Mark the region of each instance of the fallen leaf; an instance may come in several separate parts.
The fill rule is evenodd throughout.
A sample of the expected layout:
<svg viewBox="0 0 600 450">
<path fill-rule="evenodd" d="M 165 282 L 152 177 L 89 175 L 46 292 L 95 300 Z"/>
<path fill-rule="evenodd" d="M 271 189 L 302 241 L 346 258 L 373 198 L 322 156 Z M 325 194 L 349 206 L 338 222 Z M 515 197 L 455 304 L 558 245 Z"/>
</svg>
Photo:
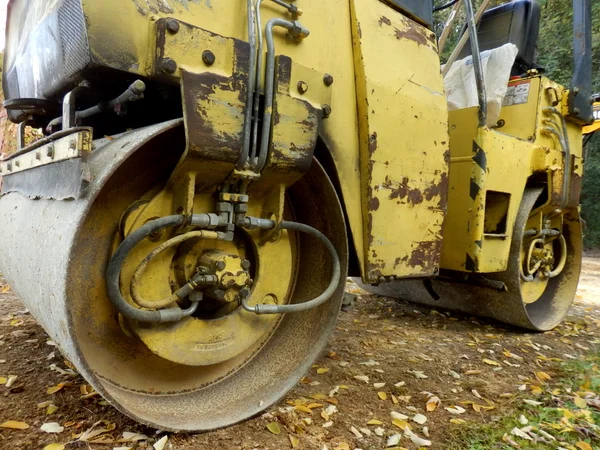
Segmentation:
<svg viewBox="0 0 600 450">
<path fill-rule="evenodd" d="M 579 449 L 584 450 L 593 450 L 593 449 L 589 443 L 583 441 L 579 441 L 575 444 Z"/>
<path fill-rule="evenodd" d="M 467 370 L 467 371 L 463 373 L 468 376 L 472 375 L 476 375 L 481 374 L 481 370 Z"/>
<path fill-rule="evenodd" d="M 123 447 L 116 447 L 112 449 L 115 450 L 133 450 L 133 447 L 128 447 L 130 446 L 125 447 L 121 446 Z"/>
<path fill-rule="evenodd" d="M 350 429 L 350 430 L 355 437 L 362 440 L 363 436 L 353 425 Z"/>
<path fill-rule="evenodd" d="M 18 376 L 14 375 L 9 375 L 8 379 L 5 384 L 6 387 L 8 388 L 12 387 L 18 378 Z"/>
<path fill-rule="evenodd" d="M 7 378 L 3 377 L 0 377 L 0 385 L 3 385 L 8 381 Z"/>
<path fill-rule="evenodd" d="M 523 415 L 521 415 L 518 420 L 520 424 L 525 425 L 529 424 L 528 423 L 528 419 Z"/>
<path fill-rule="evenodd" d="M 318 368 L 317 370 L 317 374 L 324 374 L 328 372 L 329 372 L 330 369 L 328 368 Z"/>
<path fill-rule="evenodd" d="M 300 441 L 297 437 L 292 435 L 288 435 L 290 442 L 292 448 L 297 448 L 300 442 Z"/>
<path fill-rule="evenodd" d="M 378 389 L 384 387 L 386 383 L 382 382 L 378 383 L 374 383 L 373 386 Z"/>
<path fill-rule="evenodd" d="M 536 372 L 535 374 L 538 379 L 543 382 L 551 379 L 551 376 L 544 372 L 539 371 L 541 372 Z"/>
<path fill-rule="evenodd" d="M 387 443 L 387 447 L 391 447 L 396 445 L 399 444 L 401 438 L 400 434 L 397 434 L 397 433 L 388 437 Z"/>
<path fill-rule="evenodd" d="M 393 411 L 389 414 L 391 415 L 392 419 L 407 420 L 409 419 L 409 417 L 403 414 L 399 413 L 395 411 Z"/>
<path fill-rule="evenodd" d="M 576 396 L 574 398 L 574 402 L 577 407 L 580 408 L 587 408 L 587 404 L 586 400 L 580 397 Z"/>
<path fill-rule="evenodd" d="M 58 407 L 52 404 L 50 404 L 47 408 L 46 413 L 47 415 L 51 415 L 52 414 L 58 410 Z"/>
<path fill-rule="evenodd" d="M 409 430 L 406 430 L 405 433 L 414 444 L 421 446 L 430 446 L 432 445 L 431 441 L 421 438 Z"/>
<path fill-rule="evenodd" d="M 487 359 L 484 358 L 482 361 L 487 364 L 489 365 L 496 366 L 500 366 L 500 362 L 499 364 L 498 362 L 493 360 Z"/>
<path fill-rule="evenodd" d="M 463 408 L 459 406 L 456 406 L 452 407 L 447 407 L 443 408 L 445 409 L 452 414 L 462 414 L 466 412 L 467 411 Z"/>
<path fill-rule="evenodd" d="M 526 399 L 525 398 L 524 402 L 529 405 L 534 406 L 538 406 L 542 405 L 542 402 Z"/>
<path fill-rule="evenodd" d="M 45 446 L 43 450 L 64 450 L 65 448 L 66 447 L 62 444 L 58 443 L 52 443 L 46 446 Z"/>
<path fill-rule="evenodd" d="M 60 426 L 59 424 L 55 422 L 50 422 L 52 423 L 45 423 L 39 428 L 43 431 L 47 433 L 60 433 L 64 431 L 64 427 Z"/>
<path fill-rule="evenodd" d="M 422 414 L 417 414 L 411 419 L 415 422 L 421 425 L 425 424 L 427 421 L 428 420 L 426 416 Z"/>
<path fill-rule="evenodd" d="M 271 422 L 266 425 L 266 426 L 269 431 L 273 434 L 278 435 L 281 433 L 281 430 L 277 422 Z"/>
<path fill-rule="evenodd" d="M 387 400 L 387 394 L 384 392 L 381 391 L 377 393 L 378 397 L 382 400 Z"/>
<path fill-rule="evenodd" d="M 162 450 L 164 449 L 166 445 L 168 440 L 168 436 L 166 435 L 156 442 L 153 446 L 155 450 Z"/>
<path fill-rule="evenodd" d="M 372 419 L 367 422 L 367 425 L 383 425 L 383 422 L 380 421 L 375 419 Z"/>
<path fill-rule="evenodd" d="M 66 383 L 58 383 L 60 384 L 51 387 L 47 389 L 46 393 L 49 394 L 53 394 L 63 389 L 66 385 Z"/>
<path fill-rule="evenodd" d="M 511 430 L 511 434 L 512 434 L 520 438 L 531 441 L 533 440 L 531 436 L 526 433 L 518 428 L 517 429 L 516 427 Z"/>
<path fill-rule="evenodd" d="M 374 433 L 378 436 L 381 437 L 385 434 L 385 430 L 381 427 L 378 427 L 374 429 Z"/>
<path fill-rule="evenodd" d="M 123 442 L 127 442 L 130 441 L 134 442 L 143 440 L 147 440 L 148 438 L 149 437 L 144 434 L 131 432 L 124 431 L 126 432 L 123 432 L 123 436 L 122 440 L 119 441 Z"/>
<path fill-rule="evenodd" d="M 358 375 L 353 377 L 357 380 L 362 381 L 368 384 L 369 382 L 369 377 L 365 375 Z"/>
<path fill-rule="evenodd" d="M 410 425 L 405 420 L 397 419 L 393 419 L 392 424 L 401 429 L 404 431 L 405 430 L 410 429 Z"/>
<path fill-rule="evenodd" d="M 10 420 L 0 424 L 0 428 L 5 428 L 10 429 L 21 430 L 28 429 L 29 425 L 23 422 L 15 421 Z"/>
<path fill-rule="evenodd" d="M 439 398 L 436 396 L 434 396 L 429 398 L 426 404 L 426 408 L 428 412 L 432 412 L 433 411 L 439 406 L 441 402 Z"/>
<path fill-rule="evenodd" d="M 463 424 L 467 422 L 463 419 L 453 418 L 452 420 L 451 418 L 449 422 L 453 424 Z"/>
</svg>

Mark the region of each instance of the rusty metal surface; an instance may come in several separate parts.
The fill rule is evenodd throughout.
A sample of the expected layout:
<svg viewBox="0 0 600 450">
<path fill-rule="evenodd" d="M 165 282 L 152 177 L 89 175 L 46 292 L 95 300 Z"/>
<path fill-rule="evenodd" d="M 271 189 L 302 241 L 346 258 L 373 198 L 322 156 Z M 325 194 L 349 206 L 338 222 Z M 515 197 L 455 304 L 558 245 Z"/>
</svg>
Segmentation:
<svg viewBox="0 0 600 450">
<path fill-rule="evenodd" d="M 436 45 L 435 34 L 380 2 L 363 2 L 356 0 L 351 3 L 352 13 L 360 146 L 360 162 L 363 199 L 365 271 L 362 279 L 374 281 L 381 279 L 431 276 L 437 273 L 440 264 L 442 233 L 446 213 L 448 185 L 449 143 L 446 104 Z M 418 66 L 407 62 L 419 60 Z M 395 58 L 389 55 L 403 55 Z"/>
</svg>

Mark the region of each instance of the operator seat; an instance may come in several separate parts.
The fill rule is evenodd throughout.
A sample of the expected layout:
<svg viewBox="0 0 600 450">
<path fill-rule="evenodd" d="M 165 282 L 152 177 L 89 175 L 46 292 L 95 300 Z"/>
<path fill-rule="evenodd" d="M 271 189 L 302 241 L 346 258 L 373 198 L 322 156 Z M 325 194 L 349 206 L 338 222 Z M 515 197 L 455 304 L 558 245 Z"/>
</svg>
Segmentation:
<svg viewBox="0 0 600 450">
<path fill-rule="evenodd" d="M 490 50 L 509 43 L 516 45 L 518 49 L 518 54 L 511 75 L 516 76 L 524 74 L 531 69 L 541 69 L 536 63 L 536 48 L 539 35 L 541 10 L 536 0 L 518 0 L 487 10 L 483 15 L 478 26 L 478 35 L 480 51 Z M 470 39 L 457 59 L 463 59 L 471 54 Z"/>
</svg>

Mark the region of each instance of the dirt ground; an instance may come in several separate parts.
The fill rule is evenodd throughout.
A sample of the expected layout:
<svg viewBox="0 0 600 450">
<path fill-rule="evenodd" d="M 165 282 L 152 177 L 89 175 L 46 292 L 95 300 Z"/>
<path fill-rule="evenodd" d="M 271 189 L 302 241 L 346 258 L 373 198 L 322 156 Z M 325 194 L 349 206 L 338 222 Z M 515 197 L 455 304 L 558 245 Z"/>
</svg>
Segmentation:
<svg viewBox="0 0 600 450">
<path fill-rule="evenodd" d="M 600 319 L 600 259 L 586 258 L 579 293 L 567 320 L 554 331 L 542 334 L 527 333 L 494 322 L 369 295 L 349 282 L 348 291 L 360 294 L 349 312 L 342 312 L 334 334 L 324 354 L 297 387 L 265 414 L 229 428 L 201 434 L 167 434 L 139 425 L 117 412 L 87 387 L 81 376 L 71 374 L 67 364 L 42 329 L 7 286 L 0 285 L 0 424 L 7 421 L 25 422 L 29 428 L 18 430 L 0 428 L 0 449 L 42 449 L 50 443 L 64 444 L 66 449 L 111 449 L 120 447 L 152 450 L 160 439 L 167 435 L 166 449 L 292 449 L 339 450 L 401 448 L 416 449 L 430 442 L 433 449 L 447 448 L 447 437 L 453 427 L 460 427 L 463 421 L 492 422 L 510 405 L 533 397 L 528 381 L 543 373 L 554 377 L 561 361 L 580 358 L 598 348 Z M 94 426 L 99 433 L 95 438 L 109 442 L 105 444 L 83 442 L 80 435 Z M 65 428 L 62 432 L 53 434 L 41 430 L 42 424 L 54 422 Z M 141 433 L 140 441 L 119 442 L 125 433 Z M 417 443 L 401 431 L 409 423 Z M 398 432 L 402 437 L 394 444 Z"/>
</svg>

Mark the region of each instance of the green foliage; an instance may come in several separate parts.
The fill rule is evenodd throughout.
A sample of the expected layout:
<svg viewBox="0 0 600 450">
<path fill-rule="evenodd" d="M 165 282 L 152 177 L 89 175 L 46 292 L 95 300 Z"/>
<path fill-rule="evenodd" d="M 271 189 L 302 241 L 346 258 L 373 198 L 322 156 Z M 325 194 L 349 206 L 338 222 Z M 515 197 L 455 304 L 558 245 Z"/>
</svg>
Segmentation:
<svg viewBox="0 0 600 450">
<path fill-rule="evenodd" d="M 538 0 L 542 13 L 540 35 L 538 46 L 538 64 L 544 67 L 546 76 L 566 86 L 570 84 L 573 72 L 573 41 L 572 0 Z M 585 244 L 587 248 L 595 248 L 600 247 L 600 136 L 596 136 L 589 142 L 587 150 L 588 158 L 586 162 L 584 182 L 582 194 L 582 214 L 585 224 Z M 593 92 L 600 92 L 600 1 L 592 0 Z M 447 59 L 459 38 L 464 26 L 464 7 L 455 23 L 442 56 L 443 62 Z M 442 31 L 451 9 L 437 13 L 435 26 L 438 36 Z M 445 4 L 448 0 L 435 0 L 435 6 Z M 476 10 L 483 0 L 474 0 L 474 7 Z M 493 0 L 490 4 L 495 5 L 506 2 Z"/>
</svg>

